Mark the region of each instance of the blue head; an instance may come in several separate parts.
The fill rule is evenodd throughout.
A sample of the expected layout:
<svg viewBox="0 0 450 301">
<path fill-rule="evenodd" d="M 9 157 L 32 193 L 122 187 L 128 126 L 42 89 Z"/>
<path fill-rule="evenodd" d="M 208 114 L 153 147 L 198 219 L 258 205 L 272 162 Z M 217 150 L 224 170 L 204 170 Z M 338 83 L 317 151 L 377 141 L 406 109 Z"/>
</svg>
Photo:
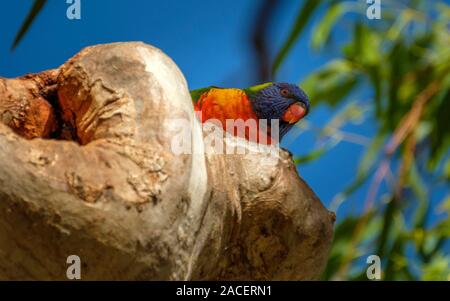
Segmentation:
<svg viewBox="0 0 450 301">
<path fill-rule="evenodd" d="M 269 125 L 271 119 L 278 119 L 280 128 L 279 138 L 281 139 L 292 127 L 297 122 L 308 114 L 310 106 L 309 100 L 305 92 L 296 85 L 287 83 L 270 83 L 253 88 L 255 89 L 250 88 L 250 99 L 254 110 L 259 119 L 266 119 Z"/>
</svg>

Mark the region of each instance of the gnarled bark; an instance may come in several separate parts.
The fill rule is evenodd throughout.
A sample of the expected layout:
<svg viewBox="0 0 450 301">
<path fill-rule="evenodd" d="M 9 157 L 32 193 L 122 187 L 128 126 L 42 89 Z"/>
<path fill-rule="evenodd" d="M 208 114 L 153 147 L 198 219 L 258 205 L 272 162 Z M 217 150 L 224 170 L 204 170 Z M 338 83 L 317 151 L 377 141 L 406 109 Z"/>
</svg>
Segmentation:
<svg viewBox="0 0 450 301">
<path fill-rule="evenodd" d="M 281 150 L 278 155 L 270 156 L 249 149 L 245 155 L 205 153 L 202 129 L 194 115 L 193 108 L 185 79 L 174 63 L 158 49 L 142 43 L 117 43 L 86 48 L 58 69 L 15 79 L 0 79 L 0 146 L 0 279 L 66 279 L 66 257 L 75 253 L 82 259 L 82 279 L 316 279 L 324 267 L 331 241 L 334 215 L 326 210 L 312 191 L 298 175 L 289 153 Z M 192 134 L 188 153 L 182 154 L 173 153 L 173 138 L 180 131 L 174 125 L 174 119 L 187 119 Z M 239 143 L 239 138 L 224 138 L 225 143 Z"/>
</svg>

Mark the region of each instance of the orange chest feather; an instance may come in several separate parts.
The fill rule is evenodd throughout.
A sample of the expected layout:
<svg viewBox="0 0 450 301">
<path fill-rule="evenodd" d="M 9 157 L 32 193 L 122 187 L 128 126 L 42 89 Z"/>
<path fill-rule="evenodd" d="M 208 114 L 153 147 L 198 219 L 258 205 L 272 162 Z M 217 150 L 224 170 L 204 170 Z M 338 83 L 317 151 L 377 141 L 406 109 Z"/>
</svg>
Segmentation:
<svg viewBox="0 0 450 301">
<path fill-rule="evenodd" d="M 201 111 L 202 115 L 202 123 L 210 119 L 219 119 L 223 125 L 227 119 L 243 119 L 244 121 L 250 119 L 258 119 L 252 108 L 249 98 L 242 90 L 236 89 L 223 89 L 213 88 L 201 96 L 195 106 L 195 111 Z"/>
<path fill-rule="evenodd" d="M 259 125 L 257 122 L 255 129 L 246 128 L 243 132 L 239 132 L 236 128 L 228 129 L 226 127 L 226 120 L 233 120 L 241 119 L 244 121 L 251 119 L 258 121 L 258 117 L 254 112 L 248 97 L 242 90 L 230 88 L 231 89 L 222 89 L 214 88 L 201 95 L 195 106 L 195 110 L 201 112 L 201 119 L 202 123 L 212 119 L 218 120 L 221 122 L 223 129 L 236 136 L 241 136 L 251 141 L 266 144 L 271 144 L 274 142 L 271 138 L 269 128 L 267 132 L 261 132 L 259 129 Z M 251 134 L 251 130 L 254 130 L 256 135 Z"/>
</svg>

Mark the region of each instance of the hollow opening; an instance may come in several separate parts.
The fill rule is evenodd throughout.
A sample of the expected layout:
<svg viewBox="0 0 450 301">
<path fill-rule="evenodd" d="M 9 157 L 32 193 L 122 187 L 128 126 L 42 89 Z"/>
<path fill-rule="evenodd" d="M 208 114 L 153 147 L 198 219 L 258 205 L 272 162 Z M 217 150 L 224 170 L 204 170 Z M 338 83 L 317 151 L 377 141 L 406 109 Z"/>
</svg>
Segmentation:
<svg viewBox="0 0 450 301">
<path fill-rule="evenodd" d="M 48 137 L 44 137 L 44 139 L 63 140 L 75 141 L 79 143 L 76 129 L 71 123 L 64 120 L 63 116 L 63 112 L 58 98 L 58 94 L 56 89 L 53 89 L 46 94 L 45 98 L 50 105 L 53 109 L 55 118 L 55 123 L 54 130 L 50 133 Z"/>
</svg>

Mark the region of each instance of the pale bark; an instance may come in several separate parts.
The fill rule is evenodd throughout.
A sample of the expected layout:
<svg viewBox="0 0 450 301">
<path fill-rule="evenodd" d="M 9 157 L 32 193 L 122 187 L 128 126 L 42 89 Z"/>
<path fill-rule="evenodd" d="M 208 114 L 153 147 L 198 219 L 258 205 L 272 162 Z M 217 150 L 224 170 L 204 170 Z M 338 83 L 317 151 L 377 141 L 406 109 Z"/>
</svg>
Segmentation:
<svg viewBox="0 0 450 301">
<path fill-rule="evenodd" d="M 117 43 L 86 48 L 58 69 L 16 79 L 0 79 L 0 122 L 0 162 L 0 279 L 66 279 L 66 258 L 74 253 L 82 260 L 82 279 L 279 279 L 292 280 L 317 278 L 323 270 L 331 243 L 334 214 L 327 211 L 313 192 L 299 176 L 289 154 L 281 150 L 277 157 L 250 151 L 244 155 L 205 154 L 201 127 L 194 115 L 193 108 L 185 79 L 175 64 L 158 49 L 141 43 Z M 192 132 L 191 154 L 176 155 L 170 145 L 178 130 L 173 126 L 173 119 L 188 119 Z"/>
</svg>

